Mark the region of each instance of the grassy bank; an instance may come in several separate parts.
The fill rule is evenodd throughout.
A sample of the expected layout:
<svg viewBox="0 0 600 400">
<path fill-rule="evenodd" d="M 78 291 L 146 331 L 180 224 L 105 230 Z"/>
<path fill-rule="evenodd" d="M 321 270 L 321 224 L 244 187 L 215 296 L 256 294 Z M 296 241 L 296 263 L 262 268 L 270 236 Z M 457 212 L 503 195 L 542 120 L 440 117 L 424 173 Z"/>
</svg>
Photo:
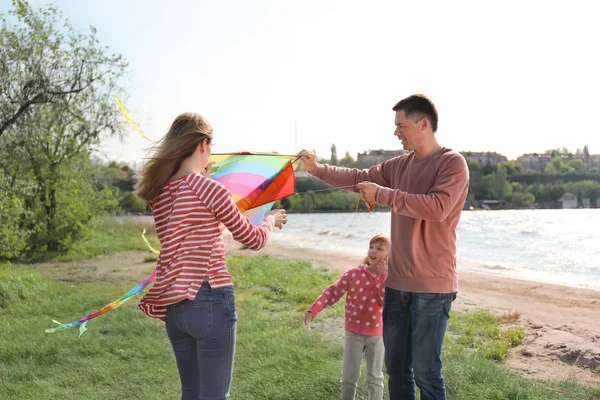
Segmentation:
<svg viewBox="0 0 600 400">
<path fill-rule="evenodd" d="M 162 323 L 144 316 L 132 303 L 89 323 L 88 330 L 81 338 L 75 330 L 44 334 L 52 319 L 69 322 L 119 296 L 130 287 L 105 281 L 67 283 L 49 280 L 41 270 L 5 265 L 0 268 L 0 348 L 0 398 L 5 399 L 169 399 L 178 399 L 179 383 L 175 364 Z M 231 257 L 228 262 L 235 280 L 239 316 L 238 339 L 232 396 L 235 400 L 339 399 L 339 381 L 343 342 L 339 339 L 343 335 L 326 335 L 318 329 L 308 330 L 300 324 L 304 311 L 326 285 L 335 279 L 336 273 L 324 270 L 315 270 L 308 263 L 284 261 L 267 257 Z M 444 357 L 449 399 L 594 399 L 600 396 L 600 391 L 566 382 L 542 382 L 526 380 L 508 371 L 497 361 L 521 335 L 520 331 L 503 329 L 494 316 L 484 312 L 453 314 L 444 350 Z M 334 321 L 342 317 L 343 309 L 340 303 L 322 314 L 321 321 Z M 366 398 L 364 373 L 360 383 L 360 398 Z"/>
<path fill-rule="evenodd" d="M 139 219 L 123 216 L 121 217 L 104 217 L 94 222 L 90 230 L 89 235 L 82 240 L 74 244 L 72 248 L 65 254 L 60 254 L 48 252 L 34 256 L 37 261 L 70 261 L 87 259 L 96 256 L 116 253 L 127 250 L 141 250 L 143 251 L 148 249 L 141 236 L 142 231 L 146 229 L 148 238 L 152 246 L 159 248 L 159 243 L 154 234 L 154 224 L 150 222 L 144 222 Z"/>
</svg>

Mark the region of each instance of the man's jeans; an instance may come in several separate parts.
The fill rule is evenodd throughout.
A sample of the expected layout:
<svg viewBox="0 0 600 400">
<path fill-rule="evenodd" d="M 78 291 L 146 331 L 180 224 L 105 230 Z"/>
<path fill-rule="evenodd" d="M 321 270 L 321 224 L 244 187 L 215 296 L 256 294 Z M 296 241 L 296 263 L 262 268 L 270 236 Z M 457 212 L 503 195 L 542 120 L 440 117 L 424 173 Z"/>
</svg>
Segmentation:
<svg viewBox="0 0 600 400">
<path fill-rule="evenodd" d="M 420 388 L 422 400 L 446 400 L 446 393 L 442 370 L 441 351 L 452 302 L 456 297 L 456 293 L 443 294 L 427 293 L 416 293 L 400 291 L 386 287 L 383 317 L 383 335 L 385 350 L 385 365 L 389 376 L 388 385 L 390 400 L 415 400 L 415 383 Z"/>
<path fill-rule="evenodd" d="M 182 400 L 222 400 L 228 398 L 231 384 L 235 346 L 236 323 L 237 319 L 233 287 L 211 289 L 209 284 L 205 282 L 200 289 L 194 301 L 185 300 L 167 307 L 166 328 L 176 359 L 182 386 Z"/>
</svg>

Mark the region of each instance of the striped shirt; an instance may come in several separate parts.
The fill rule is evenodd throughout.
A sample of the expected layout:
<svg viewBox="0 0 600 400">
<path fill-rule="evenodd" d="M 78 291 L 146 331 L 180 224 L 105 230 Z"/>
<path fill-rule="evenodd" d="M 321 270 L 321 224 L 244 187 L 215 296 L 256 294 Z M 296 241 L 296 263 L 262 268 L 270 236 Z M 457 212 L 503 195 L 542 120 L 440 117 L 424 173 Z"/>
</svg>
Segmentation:
<svg viewBox="0 0 600 400">
<path fill-rule="evenodd" d="M 230 231 L 234 239 L 252 250 L 258 250 L 265 246 L 276 221 L 273 216 L 268 217 L 257 226 L 252 225 L 236 206 L 229 191 L 220 183 L 204 177 L 197 172 L 166 182 L 159 196 L 150 202 L 153 212 L 157 236 L 162 246 L 156 266 L 156 281 L 139 303 L 140 309 L 149 316 L 165 321 L 167 306 L 187 299 L 193 301 L 205 278 L 213 288 L 232 286 L 232 280 L 225 263 L 225 252 L 222 232 L 224 227 Z"/>
</svg>

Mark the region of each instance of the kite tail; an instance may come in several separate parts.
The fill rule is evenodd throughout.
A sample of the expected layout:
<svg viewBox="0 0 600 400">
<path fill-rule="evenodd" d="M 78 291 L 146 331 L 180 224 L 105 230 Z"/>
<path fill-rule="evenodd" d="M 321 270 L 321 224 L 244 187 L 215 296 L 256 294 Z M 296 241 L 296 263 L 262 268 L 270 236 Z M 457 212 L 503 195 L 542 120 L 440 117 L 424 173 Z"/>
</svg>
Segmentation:
<svg viewBox="0 0 600 400">
<path fill-rule="evenodd" d="M 141 235 L 143 239 L 147 245 L 151 252 L 152 252 L 156 254 L 160 254 L 160 251 L 157 250 L 152 247 L 147 239 L 145 235 L 146 231 L 146 229 L 144 228 Z"/>
<path fill-rule="evenodd" d="M 156 279 L 156 269 L 151 274 L 128 291 L 128 292 L 118 299 L 110 303 L 86 316 L 76 321 L 67 324 L 63 324 L 55 320 L 52 321 L 60 326 L 46 329 L 45 332 L 52 333 L 67 329 L 79 327 L 80 336 L 87 330 L 86 326 L 89 321 L 90 320 L 115 309 L 119 307 L 133 297 L 140 293 L 151 283 Z"/>
<path fill-rule="evenodd" d="M 129 123 L 137 133 L 149 141 L 153 143 L 155 143 L 155 141 L 146 136 L 141 130 L 135 123 L 129 114 L 125 106 L 121 100 L 118 96 L 114 96 L 114 98 L 121 112 L 124 117 Z"/>
<path fill-rule="evenodd" d="M 79 327 L 79 337 L 87 330 L 86 326 L 88 321 L 110 311 L 114 310 L 133 297 L 140 293 L 151 283 L 155 281 L 156 277 L 156 269 L 151 274 L 132 288 L 126 293 L 118 299 L 112 302 L 84 317 L 76 321 L 66 324 L 54 320 L 52 321 L 60 326 L 44 330 L 47 333 L 52 333 L 67 329 Z M 144 228 L 141 235 L 143 239 L 151 251 L 155 253 L 161 253 L 151 246 L 145 235 L 146 231 Z"/>
</svg>

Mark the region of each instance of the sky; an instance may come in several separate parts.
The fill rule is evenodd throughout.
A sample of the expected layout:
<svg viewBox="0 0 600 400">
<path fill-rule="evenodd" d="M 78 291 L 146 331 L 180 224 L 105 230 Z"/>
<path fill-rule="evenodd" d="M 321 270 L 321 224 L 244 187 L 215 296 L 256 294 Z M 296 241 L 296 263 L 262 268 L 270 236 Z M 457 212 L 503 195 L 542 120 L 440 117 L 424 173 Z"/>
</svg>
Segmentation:
<svg viewBox="0 0 600 400">
<path fill-rule="evenodd" d="M 435 103 L 439 114 L 438 142 L 443 146 L 462 151 L 496 151 L 513 159 L 526 152 L 539 152 L 563 146 L 573 151 L 588 144 L 591 153 L 600 153 L 600 129 L 594 120 L 600 108 L 600 54 L 598 50 L 600 1 L 453 1 L 255 0 L 251 1 L 61 0 L 29 0 L 35 6 L 54 4 L 83 32 L 95 25 L 101 42 L 127 58 L 130 63 L 120 96 L 146 136 L 161 139 L 178 113 L 194 111 L 203 115 L 214 127 L 214 152 L 258 151 L 294 154 L 304 148 L 316 151 L 319 157 L 329 158 L 331 145 L 335 144 L 340 158 L 348 151 L 352 156 L 369 149 L 401 149 L 400 143 L 394 135 L 394 103 L 414 93 L 424 93 Z M 106 139 L 99 150 L 104 159 L 140 164 L 149 143 L 129 128 L 125 140 Z M 8 9 L 10 1 L 0 0 L 0 9 Z"/>
</svg>

